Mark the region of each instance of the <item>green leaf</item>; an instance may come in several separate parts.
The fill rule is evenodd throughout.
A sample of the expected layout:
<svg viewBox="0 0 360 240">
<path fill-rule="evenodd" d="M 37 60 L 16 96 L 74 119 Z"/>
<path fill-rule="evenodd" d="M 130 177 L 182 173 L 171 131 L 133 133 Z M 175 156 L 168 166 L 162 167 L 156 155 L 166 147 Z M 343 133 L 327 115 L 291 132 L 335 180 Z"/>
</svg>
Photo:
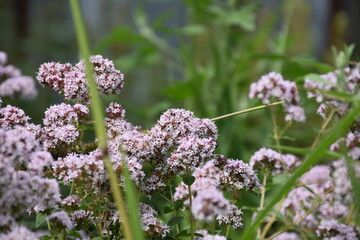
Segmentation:
<svg viewBox="0 0 360 240">
<path fill-rule="evenodd" d="M 110 211 L 113 209 L 110 209 L 104 206 L 99 206 L 98 209 L 102 211 Z"/>
<path fill-rule="evenodd" d="M 272 211 L 278 219 L 285 219 L 284 215 L 281 213 L 282 212 L 276 209 L 272 210 Z"/>
<path fill-rule="evenodd" d="M 168 206 L 167 206 L 165 207 L 164 207 L 163 211 L 165 214 L 170 213 L 174 210 L 170 207 Z"/>
<path fill-rule="evenodd" d="M 45 214 L 39 213 L 36 215 L 35 227 L 37 228 L 46 221 L 46 217 L 47 217 Z"/>
<path fill-rule="evenodd" d="M 333 67 L 330 66 L 330 65 L 311 59 L 307 57 L 291 57 L 289 60 L 299 64 L 313 67 L 322 72 L 328 72 L 333 71 Z"/>
<path fill-rule="evenodd" d="M 314 190 L 309 187 L 305 185 L 302 185 L 302 187 L 303 187 L 310 192 L 315 195 L 318 195 L 313 191 Z"/>
<path fill-rule="evenodd" d="M 206 33 L 206 28 L 203 26 L 199 24 L 191 24 L 186 26 L 181 29 L 181 33 L 185 34 L 186 35 L 198 35 Z"/>
<path fill-rule="evenodd" d="M 289 179 L 289 176 L 288 176 L 284 174 L 278 174 L 277 176 L 276 174 L 273 178 L 273 183 L 276 184 L 281 184 Z"/>
<path fill-rule="evenodd" d="M 76 238 L 81 239 L 82 237 L 80 233 L 76 231 L 71 231 L 67 233 L 68 236 L 72 236 Z"/>
<path fill-rule="evenodd" d="M 177 211 L 178 210 L 182 208 L 183 208 L 184 204 L 184 201 L 182 200 L 178 200 L 174 203 L 174 207 Z"/>
<path fill-rule="evenodd" d="M 178 237 L 184 237 L 188 235 L 187 230 L 184 230 L 179 233 L 174 236 Z"/>
<path fill-rule="evenodd" d="M 237 25 L 245 29 L 245 30 L 252 31 L 255 29 L 255 15 L 252 9 L 248 8 L 243 8 L 238 11 L 234 11 L 229 13 L 226 13 L 224 17 L 226 22 L 229 24 L 233 25 Z"/>
<path fill-rule="evenodd" d="M 99 236 L 95 237 L 90 240 L 103 240 L 106 238 Z"/>
<path fill-rule="evenodd" d="M 195 177 L 193 176 L 183 176 L 182 178 L 184 183 L 189 186 L 191 186 L 195 181 Z"/>
<path fill-rule="evenodd" d="M 168 225 L 171 226 L 175 225 L 181 222 L 183 218 L 182 216 L 174 216 L 168 221 Z"/>
<path fill-rule="evenodd" d="M 336 98 L 340 100 L 352 102 L 355 102 L 360 100 L 360 96 L 357 94 L 350 94 L 338 92 L 332 91 L 325 91 L 319 90 L 322 94 L 335 98 Z"/>
<path fill-rule="evenodd" d="M 254 212 L 258 211 L 258 208 L 256 207 L 246 206 L 242 206 L 241 209 L 244 210 L 248 210 Z"/>
</svg>

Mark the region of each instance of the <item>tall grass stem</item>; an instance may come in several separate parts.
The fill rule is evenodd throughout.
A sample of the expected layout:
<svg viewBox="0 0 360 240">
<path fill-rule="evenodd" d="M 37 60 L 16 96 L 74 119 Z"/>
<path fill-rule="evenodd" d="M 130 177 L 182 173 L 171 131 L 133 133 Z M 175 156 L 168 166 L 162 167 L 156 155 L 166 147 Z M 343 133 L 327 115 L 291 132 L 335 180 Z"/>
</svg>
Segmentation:
<svg viewBox="0 0 360 240">
<path fill-rule="evenodd" d="M 106 130 L 104 124 L 103 125 L 104 119 L 103 109 L 102 105 L 101 100 L 97 91 L 95 80 L 93 75 L 92 68 L 90 61 L 90 51 L 87 39 L 87 37 L 80 6 L 79 1 L 77 0 L 69 0 L 72 15 L 75 26 L 76 34 L 79 47 L 81 55 L 84 59 L 85 63 L 86 74 L 88 81 L 91 104 L 90 108 L 94 121 L 95 134 L 98 140 L 99 148 L 103 150 L 105 154 L 104 161 L 107 172 L 109 177 L 112 193 L 120 216 L 121 216 L 123 223 L 124 235 L 126 240 L 132 240 L 131 228 L 128 217 L 127 212 L 121 191 L 119 186 L 119 182 L 113 168 L 112 163 L 107 155 L 106 147 Z"/>
</svg>

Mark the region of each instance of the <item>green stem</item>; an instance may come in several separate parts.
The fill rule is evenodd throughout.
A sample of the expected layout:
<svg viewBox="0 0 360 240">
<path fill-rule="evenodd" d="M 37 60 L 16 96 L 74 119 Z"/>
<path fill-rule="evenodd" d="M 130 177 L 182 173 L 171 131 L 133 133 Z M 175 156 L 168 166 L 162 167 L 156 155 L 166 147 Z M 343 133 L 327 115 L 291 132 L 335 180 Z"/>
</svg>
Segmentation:
<svg viewBox="0 0 360 240">
<path fill-rule="evenodd" d="M 266 186 L 267 178 L 268 173 L 266 171 L 264 174 L 263 183 L 263 187 L 261 193 L 261 197 L 260 201 L 259 210 L 260 211 L 262 210 L 264 206 L 264 202 L 266 190 Z M 261 234 L 261 228 L 258 229 L 257 237 L 260 238 Z"/>
<path fill-rule="evenodd" d="M 320 139 L 320 138 L 324 132 L 324 130 L 325 130 L 332 119 L 335 112 L 335 110 L 333 109 L 327 118 L 326 118 L 321 127 L 321 130 L 317 135 L 311 147 L 311 149 L 315 148 L 318 143 L 318 142 Z"/>
<path fill-rule="evenodd" d="M 279 105 L 285 103 L 285 101 L 278 101 L 273 103 L 262 105 L 256 107 L 250 108 L 243 110 L 235 112 L 220 116 L 210 119 L 211 121 L 215 121 L 226 118 L 242 114 L 254 111 L 261 109 L 267 108 L 272 106 Z"/>
<path fill-rule="evenodd" d="M 191 240 L 194 240 L 194 218 L 191 211 L 192 203 L 192 196 L 191 187 L 192 186 L 188 185 L 189 198 L 190 206 L 189 214 L 190 214 L 189 218 L 190 224 L 190 236 Z M 190 176 L 190 172 L 187 166 L 186 165 L 186 169 L 188 176 Z"/>
<path fill-rule="evenodd" d="M 169 180 L 169 184 L 170 196 L 171 204 L 174 205 L 173 193 L 172 188 L 171 182 Z M 178 233 L 180 232 L 179 225 L 177 222 L 176 227 L 177 233 Z M 176 217 L 178 211 L 176 208 L 175 211 L 175 215 Z"/>
<path fill-rule="evenodd" d="M 276 144 L 277 150 L 281 153 L 280 145 L 280 141 L 278 133 L 278 128 L 276 119 L 276 115 L 274 110 L 275 109 L 271 108 L 271 114 L 273 125 L 274 139 Z"/>
<path fill-rule="evenodd" d="M 103 109 L 99 95 L 97 91 L 95 80 L 93 75 L 92 68 L 90 61 L 90 52 L 86 35 L 85 27 L 83 21 L 82 15 L 80 7 L 78 0 L 69 0 L 76 31 L 78 43 L 82 57 L 84 58 L 87 78 L 88 79 L 91 104 L 91 112 L 94 119 L 94 123 L 95 133 L 99 144 L 99 148 L 103 150 L 105 154 L 104 159 L 105 166 L 108 174 L 112 191 L 113 196 L 119 213 L 123 221 L 124 233 L 125 239 L 132 240 L 133 238 L 131 233 L 131 229 L 125 205 L 121 191 L 119 187 L 118 179 L 115 173 L 113 168 L 112 163 L 106 153 L 106 131 L 105 127 L 103 123 L 104 120 Z"/>
<path fill-rule="evenodd" d="M 74 180 L 71 185 L 70 194 L 68 195 L 72 195 L 74 191 L 74 184 L 75 186 Z"/>
<path fill-rule="evenodd" d="M 230 229 L 230 225 L 228 224 L 226 228 L 226 234 L 225 235 L 227 239 L 229 234 Z"/>
</svg>

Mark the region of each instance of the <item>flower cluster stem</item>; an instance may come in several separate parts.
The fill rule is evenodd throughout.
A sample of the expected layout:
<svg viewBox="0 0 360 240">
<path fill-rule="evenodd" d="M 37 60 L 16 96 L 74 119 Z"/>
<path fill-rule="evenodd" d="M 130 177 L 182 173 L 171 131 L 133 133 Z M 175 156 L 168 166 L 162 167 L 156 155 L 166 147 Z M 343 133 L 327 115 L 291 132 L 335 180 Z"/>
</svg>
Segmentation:
<svg viewBox="0 0 360 240">
<path fill-rule="evenodd" d="M 315 148 L 318 143 L 320 139 L 320 138 L 325 130 L 329 124 L 335 113 L 335 112 L 334 108 L 330 113 L 329 115 L 324 121 L 321 127 L 321 130 L 317 135 L 311 147 L 311 149 Z"/>
<path fill-rule="evenodd" d="M 266 190 L 267 177 L 268 173 L 266 172 L 264 173 L 263 182 L 263 187 L 261 193 L 261 197 L 260 201 L 259 210 L 262 210 L 264 206 L 264 202 Z M 261 235 L 261 227 L 260 229 L 259 227 L 257 235 L 259 239 Z"/>
<path fill-rule="evenodd" d="M 194 226 L 194 218 L 191 211 L 192 203 L 192 196 L 191 187 L 192 186 L 188 185 L 189 199 L 190 207 L 189 211 L 190 217 L 189 215 L 190 229 L 190 236 L 191 240 L 194 240 L 194 231 L 195 233 Z M 186 167 L 187 173 L 190 177 L 190 172 L 187 166 Z"/>
</svg>

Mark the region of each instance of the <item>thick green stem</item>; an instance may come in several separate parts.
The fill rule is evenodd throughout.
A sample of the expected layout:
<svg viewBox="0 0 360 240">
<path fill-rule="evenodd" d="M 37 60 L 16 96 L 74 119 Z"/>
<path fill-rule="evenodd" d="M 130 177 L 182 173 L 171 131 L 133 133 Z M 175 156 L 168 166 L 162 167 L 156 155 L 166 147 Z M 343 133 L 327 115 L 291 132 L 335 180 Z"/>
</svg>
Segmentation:
<svg viewBox="0 0 360 240">
<path fill-rule="evenodd" d="M 82 15 L 80 7 L 78 0 L 69 0 L 72 14 L 75 26 L 78 43 L 82 57 L 84 58 L 85 64 L 86 73 L 88 81 L 91 104 L 91 112 L 94 119 L 94 123 L 95 133 L 98 140 L 99 148 L 104 151 L 104 161 L 105 165 L 109 178 L 113 196 L 118 210 L 123 222 L 124 233 L 125 239 L 133 239 L 126 209 L 122 194 L 119 186 L 119 182 L 113 168 L 112 163 L 106 153 L 106 130 L 104 124 L 103 125 L 104 119 L 103 108 L 101 102 L 101 100 L 97 91 L 95 80 L 93 75 L 92 68 L 90 61 L 90 52 L 86 35 L 85 27 L 83 21 Z"/>
</svg>

